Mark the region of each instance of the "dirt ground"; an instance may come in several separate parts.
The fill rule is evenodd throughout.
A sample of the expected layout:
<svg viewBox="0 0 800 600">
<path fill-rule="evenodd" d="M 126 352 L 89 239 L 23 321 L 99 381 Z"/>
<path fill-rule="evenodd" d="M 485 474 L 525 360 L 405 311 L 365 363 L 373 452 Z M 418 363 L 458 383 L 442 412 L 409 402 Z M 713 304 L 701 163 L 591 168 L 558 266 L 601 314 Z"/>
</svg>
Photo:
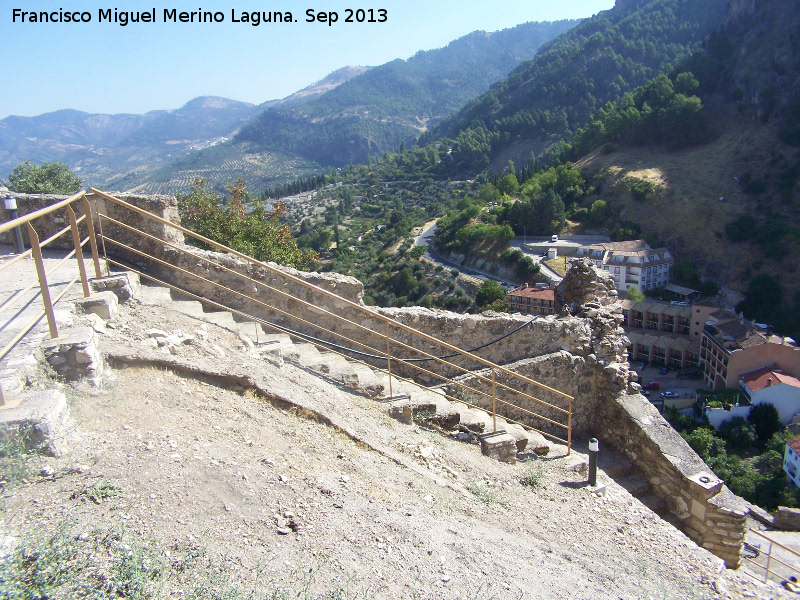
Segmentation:
<svg viewBox="0 0 800 600">
<path fill-rule="evenodd" d="M 723 565 L 605 476 L 607 495 L 595 496 L 585 488 L 586 475 L 568 469 L 582 454 L 557 446 L 545 457 L 526 456 L 514 466 L 482 457 L 479 448 L 418 425 L 405 425 L 386 417 L 379 404 L 290 364 L 270 363 L 225 328 L 205 324 L 161 306 L 137 303 L 123 308 L 101 335 L 106 355 L 116 355 L 98 389 L 85 384 L 62 385 L 70 403 L 72 424 L 61 458 L 33 456 L 5 474 L 0 519 L 0 597 L 18 597 L 8 591 L 61 569 L 62 581 L 47 597 L 282 598 L 758 598 L 781 597 L 781 590 L 760 586 L 741 572 L 726 571 Z M 146 331 L 153 327 L 195 335 L 172 355 L 148 346 Z M 240 385 L 248 375 L 257 385 Z"/>
</svg>

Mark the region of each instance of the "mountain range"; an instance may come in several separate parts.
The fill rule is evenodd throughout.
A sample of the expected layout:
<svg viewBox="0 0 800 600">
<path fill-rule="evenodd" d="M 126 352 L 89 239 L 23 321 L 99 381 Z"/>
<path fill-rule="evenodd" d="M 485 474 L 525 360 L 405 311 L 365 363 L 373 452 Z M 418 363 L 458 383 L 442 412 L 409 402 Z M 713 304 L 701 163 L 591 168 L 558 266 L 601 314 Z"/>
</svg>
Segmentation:
<svg viewBox="0 0 800 600">
<path fill-rule="evenodd" d="M 407 60 L 399 59 L 377 67 L 348 66 L 335 71 L 322 80 L 281 100 L 268 101 L 258 106 L 217 97 L 200 97 L 175 110 L 154 111 L 141 115 L 103 115 L 64 110 L 35 117 L 8 117 L 0 122 L 0 173 L 4 174 L 24 160 L 42 161 L 63 160 L 88 184 L 114 189 L 168 194 L 188 187 L 197 176 L 206 177 L 217 187 L 243 176 L 252 190 L 259 190 L 323 168 L 366 160 L 368 155 L 396 150 L 401 143 L 412 143 L 428 125 L 439 121 L 511 71 L 520 61 L 533 57 L 539 46 L 573 27 L 578 21 L 560 21 L 552 23 L 528 23 L 495 33 L 474 32 L 436 50 L 421 51 Z"/>
</svg>

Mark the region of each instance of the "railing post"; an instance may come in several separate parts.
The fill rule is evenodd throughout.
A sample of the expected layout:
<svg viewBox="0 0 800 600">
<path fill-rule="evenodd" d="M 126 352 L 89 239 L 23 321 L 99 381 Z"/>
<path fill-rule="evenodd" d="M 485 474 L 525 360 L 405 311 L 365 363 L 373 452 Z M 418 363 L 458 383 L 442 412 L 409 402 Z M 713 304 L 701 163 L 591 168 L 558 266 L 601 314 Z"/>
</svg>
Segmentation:
<svg viewBox="0 0 800 600">
<path fill-rule="evenodd" d="M 98 279 L 102 278 L 102 274 L 99 259 L 91 208 L 90 204 L 87 198 L 84 195 L 83 199 L 85 219 L 87 226 L 89 240 L 96 276 Z"/>
<path fill-rule="evenodd" d="M 493 429 L 494 433 L 498 432 L 497 431 L 496 420 L 496 388 L 495 371 L 493 366 L 491 370 L 492 388 L 492 407 Z"/>
<path fill-rule="evenodd" d="M 567 440 L 568 446 L 568 450 L 567 455 L 569 456 L 571 452 L 571 430 L 572 420 L 573 404 L 573 400 L 574 399 L 570 398 L 568 404 L 569 411 L 568 414 Z"/>
<path fill-rule="evenodd" d="M 51 338 L 59 337 L 47 281 L 38 235 L 29 222 L 27 223 L 28 234 L 39 281 L 43 304 L 49 327 Z"/>
<path fill-rule="evenodd" d="M 95 211 L 98 217 L 98 225 L 100 234 L 100 238 L 103 252 L 103 256 L 105 261 L 106 273 L 108 275 L 110 274 L 110 270 L 108 264 L 107 253 L 105 245 L 105 242 L 102 225 L 102 218 L 97 207 L 97 201 L 95 204 Z"/>
<path fill-rule="evenodd" d="M 391 362 L 390 344 L 389 331 L 389 325 L 387 321 L 386 326 L 386 335 L 387 357 L 387 368 L 389 380 L 389 398 L 393 398 L 392 385 Z"/>
<path fill-rule="evenodd" d="M 67 211 L 70 221 L 74 247 L 83 289 L 84 297 L 89 297 L 91 294 L 86 273 L 82 250 L 81 242 L 75 214 L 73 210 L 70 206 L 67 206 Z"/>
<path fill-rule="evenodd" d="M 767 561 L 765 573 L 765 578 L 764 582 L 767 584 L 770 573 L 770 568 L 772 549 L 772 544 L 770 540 L 770 548 L 767 557 Z"/>
</svg>

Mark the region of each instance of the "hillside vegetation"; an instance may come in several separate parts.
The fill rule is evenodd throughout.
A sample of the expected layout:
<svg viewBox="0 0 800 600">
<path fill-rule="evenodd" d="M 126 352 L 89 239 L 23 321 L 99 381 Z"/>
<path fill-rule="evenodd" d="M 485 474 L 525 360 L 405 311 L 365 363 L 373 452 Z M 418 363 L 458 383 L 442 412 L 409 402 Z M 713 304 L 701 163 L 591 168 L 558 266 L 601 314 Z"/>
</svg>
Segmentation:
<svg viewBox="0 0 800 600">
<path fill-rule="evenodd" d="M 402 143 L 411 143 L 431 124 L 459 109 L 467 100 L 484 91 L 494 82 L 503 77 L 521 61 L 533 57 L 541 45 L 576 25 L 576 21 L 563 20 L 551 23 L 528 23 L 494 33 L 478 31 L 453 41 L 445 48 L 419 52 L 407 60 L 398 59 L 374 68 L 300 107 L 275 107 L 267 109 L 236 136 L 235 142 L 251 142 L 261 149 L 296 154 L 324 165 L 344 166 L 350 161 L 365 162 L 368 155 L 396 150 Z"/>
<path fill-rule="evenodd" d="M 485 169 L 495 159 L 525 161 L 530 152 L 541 155 L 560 138 L 567 138 L 593 114 L 608 102 L 618 100 L 671 65 L 688 58 L 700 45 L 704 38 L 723 22 L 728 1 L 651 0 L 626 2 L 586 20 L 569 32 L 545 46 L 533 60 L 521 64 L 507 78 L 422 137 L 421 144 L 440 138 L 452 139 L 454 168 L 473 172 Z"/>
</svg>

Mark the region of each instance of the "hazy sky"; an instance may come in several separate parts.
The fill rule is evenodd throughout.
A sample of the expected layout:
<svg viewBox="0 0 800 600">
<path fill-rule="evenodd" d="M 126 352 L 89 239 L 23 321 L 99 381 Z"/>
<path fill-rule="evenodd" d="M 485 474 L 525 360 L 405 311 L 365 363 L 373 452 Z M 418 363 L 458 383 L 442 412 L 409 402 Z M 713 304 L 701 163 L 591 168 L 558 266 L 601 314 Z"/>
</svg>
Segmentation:
<svg viewBox="0 0 800 600">
<path fill-rule="evenodd" d="M 2 0 L 0 11 L 0 82 L 0 119 L 10 115 L 31 116 L 64 108 L 101 113 L 142 113 L 150 110 L 175 108 L 200 95 L 215 95 L 255 103 L 285 97 L 345 65 L 378 65 L 397 58 L 408 58 L 418 51 L 438 48 L 474 30 L 496 31 L 525 22 L 584 18 L 612 7 L 615 0 L 574 0 L 567 2 L 536 0 L 386 0 L 374 3 L 343 2 L 336 0 L 320 3 L 286 0 L 279 2 L 240 0 L 233 3 L 169 0 L 162 3 L 120 0 L 117 4 L 95 0 Z M 26 11 L 88 12 L 91 23 L 47 23 L 13 22 L 13 7 Z M 240 21 L 245 11 L 291 11 L 296 23 L 268 23 L 257 26 L 232 22 L 232 9 Z M 156 23 L 131 23 L 124 27 L 114 22 L 98 22 L 100 10 L 155 11 Z M 164 23 L 164 10 L 222 12 L 224 23 Z M 376 20 L 380 9 L 386 9 L 386 23 L 345 23 L 346 9 L 373 9 Z M 339 12 L 338 23 L 306 22 L 306 10 Z"/>
</svg>

